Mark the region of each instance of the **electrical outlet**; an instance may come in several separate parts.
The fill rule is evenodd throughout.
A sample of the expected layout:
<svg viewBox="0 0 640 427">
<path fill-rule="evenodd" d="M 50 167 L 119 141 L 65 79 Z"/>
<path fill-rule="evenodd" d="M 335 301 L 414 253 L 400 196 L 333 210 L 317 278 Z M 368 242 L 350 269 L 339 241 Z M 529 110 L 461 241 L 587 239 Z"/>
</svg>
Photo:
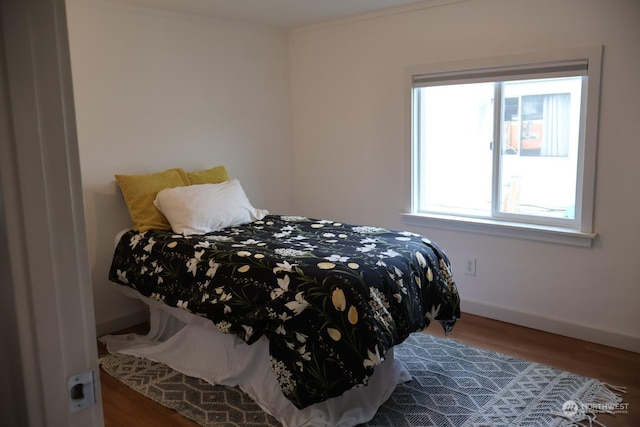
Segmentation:
<svg viewBox="0 0 640 427">
<path fill-rule="evenodd" d="M 476 274 L 476 259 L 474 258 L 470 258 L 465 260 L 465 274 L 471 276 L 475 276 Z"/>
</svg>

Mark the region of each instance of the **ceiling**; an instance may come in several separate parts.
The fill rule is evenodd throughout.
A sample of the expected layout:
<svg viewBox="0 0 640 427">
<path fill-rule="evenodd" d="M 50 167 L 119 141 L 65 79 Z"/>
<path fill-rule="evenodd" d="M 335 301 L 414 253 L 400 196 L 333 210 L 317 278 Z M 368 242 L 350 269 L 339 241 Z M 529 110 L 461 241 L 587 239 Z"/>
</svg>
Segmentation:
<svg viewBox="0 0 640 427">
<path fill-rule="evenodd" d="M 137 6 L 152 7 L 159 9 L 176 12 L 190 13 L 257 24 L 286 28 L 290 28 L 320 23 L 342 18 L 378 11 L 399 6 L 420 3 L 427 5 L 435 3 L 442 3 L 442 0 L 109 0 L 115 3 L 124 3 Z"/>
</svg>

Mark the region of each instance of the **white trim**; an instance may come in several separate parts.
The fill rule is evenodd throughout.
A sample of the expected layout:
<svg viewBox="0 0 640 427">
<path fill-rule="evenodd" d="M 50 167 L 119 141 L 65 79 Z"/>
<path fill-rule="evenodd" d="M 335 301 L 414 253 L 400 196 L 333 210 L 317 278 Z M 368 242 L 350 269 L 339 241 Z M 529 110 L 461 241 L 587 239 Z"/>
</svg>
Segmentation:
<svg viewBox="0 0 640 427">
<path fill-rule="evenodd" d="M 143 309 L 103 321 L 96 324 L 96 335 L 99 337 L 117 332 L 130 327 L 142 324 L 149 321 L 149 316 L 148 307 L 145 306 Z"/>
<path fill-rule="evenodd" d="M 583 157 L 578 163 L 578 173 L 583 175 L 580 181 L 583 187 L 577 189 L 581 194 L 581 209 L 575 211 L 580 213 L 581 229 L 593 231 L 593 221 L 595 205 L 596 172 L 597 166 L 597 150 L 599 134 L 599 121 L 600 99 L 602 66 L 603 46 L 584 49 L 589 59 L 589 72 L 587 92 L 588 100 L 584 106 L 587 110 L 583 127 L 585 144 L 580 153 Z M 586 143 L 591 140 L 594 143 Z"/>
<path fill-rule="evenodd" d="M 405 222 L 414 225 L 452 231 L 489 235 L 511 238 L 517 238 L 584 247 L 591 247 L 593 241 L 598 235 L 594 233 L 586 233 L 566 228 L 497 220 L 480 218 L 460 217 L 446 215 L 402 213 Z"/>
<path fill-rule="evenodd" d="M 477 301 L 462 299 L 461 306 L 463 311 L 460 322 L 464 322 L 464 313 L 467 313 L 543 331 L 625 350 L 640 353 L 640 338 L 568 322 L 553 318 L 542 316 L 535 313 L 521 311 Z"/>
</svg>

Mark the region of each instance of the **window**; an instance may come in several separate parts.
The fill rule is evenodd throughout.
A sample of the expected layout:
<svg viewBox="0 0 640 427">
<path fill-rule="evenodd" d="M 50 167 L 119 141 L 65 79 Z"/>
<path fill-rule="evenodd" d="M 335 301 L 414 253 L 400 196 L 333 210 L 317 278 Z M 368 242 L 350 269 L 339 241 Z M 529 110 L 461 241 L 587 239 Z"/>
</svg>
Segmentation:
<svg viewBox="0 0 640 427">
<path fill-rule="evenodd" d="M 439 64 L 410 70 L 411 86 L 412 170 L 411 215 L 498 225 L 519 226 L 523 228 L 560 231 L 592 237 L 592 220 L 601 48 L 558 52 L 548 55 L 519 56 L 459 64 Z"/>
</svg>

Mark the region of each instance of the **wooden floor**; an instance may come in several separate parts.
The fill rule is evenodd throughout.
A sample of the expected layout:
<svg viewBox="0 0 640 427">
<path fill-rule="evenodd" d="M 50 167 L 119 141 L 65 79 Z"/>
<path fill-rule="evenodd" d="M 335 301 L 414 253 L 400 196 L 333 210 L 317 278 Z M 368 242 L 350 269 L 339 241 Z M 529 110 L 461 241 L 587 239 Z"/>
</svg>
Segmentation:
<svg viewBox="0 0 640 427">
<path fill-rule="evenodd" d="M 449 336 L 470 345 L 511 355 L 527 360 L 545 364 L 582 375 L 597 378 L 609 384 L 627 387 L 627 393 L 623 396 L 627 412 L 614 415 L 599 414 L 597 420 L 607 427 L 640 427 L 640 354 L 616 349 L 583 341 L 560 336 L 463 313 L 462 318 Z M 174 412 L 138 394 L 102 371 L 100 376 L 105 423 L 105 427 L 156 427 L 160 426 L 183 427 L 196 427 L 197 425 Z M 439 325 L 432 325 L 426 332 L 439 336 L 444 336 Z M 145 325 L 131 329 L 139 333 L 145 333 Z M 99 352 L 102 356 L 106 352 L 103 345 L 99 344 Z M 558 402 L 559 412 L 563 402 Z"/>
</svg>

